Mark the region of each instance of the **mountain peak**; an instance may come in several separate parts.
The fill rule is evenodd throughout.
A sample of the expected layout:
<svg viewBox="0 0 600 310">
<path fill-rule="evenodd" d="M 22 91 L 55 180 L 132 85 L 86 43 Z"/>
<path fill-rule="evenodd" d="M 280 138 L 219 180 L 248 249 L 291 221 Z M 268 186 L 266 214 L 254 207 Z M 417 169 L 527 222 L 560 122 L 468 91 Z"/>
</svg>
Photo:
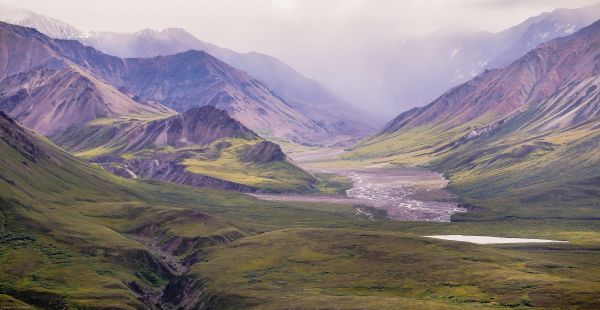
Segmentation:
<svg viewBox="0 0 600 310">
<path fill-rule="evenodd" d="M 103 117 L 132 116 L 136 117 L 165 115 L 171 113 L 168 109 L 157 104 L 143 104 L 136 102 L 121 92 L 77 68 L 68 66 L 58 70 L 46 68 L 37 67 L 29 71 L 10 76 L 1 81 L 0 108 L 16 118 L 27 127 L 45 135 L 50 135 L 74 125 L 80 125 L 92 120 Z"/>
<path fill-rule="evenodd" d="M 170 118 L 181 120 L 181 125 L 189 129 L 188 132 L 191 136 L 184 138 L 188 141 L 192 142 L 209 143 L 218 137 L 232 137 L 248 139 L 254 139 L 258 137 L 255 133 L 230 116 L 227 112 L 210 105 L 204 105 L 206 106 L 194 107 L 179 115 L 174 116 Z M 222 132 L 211 132 L 217 129 Z"/>
<path fill-rule="evenodd" d="M 68 24 L 57 19 L 35 13 L 31 11 L 12 7 L 4 5 L 0 5 L 0 20 L 9 23 L 34 28 L 48 36 L 53 38 L 66 39 L 77 39 L 84 36 L 83 32 Z"/>
</svg>

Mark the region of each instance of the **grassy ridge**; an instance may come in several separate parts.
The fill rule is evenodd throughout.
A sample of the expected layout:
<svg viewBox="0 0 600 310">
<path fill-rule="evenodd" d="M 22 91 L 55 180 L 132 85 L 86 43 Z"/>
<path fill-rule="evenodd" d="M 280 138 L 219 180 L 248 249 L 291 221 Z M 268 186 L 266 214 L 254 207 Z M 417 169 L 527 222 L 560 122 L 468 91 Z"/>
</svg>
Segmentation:
<svg viewBox="0 0 600 310">
<path fill-rule="evenodd" d="M 238 139 L 226 139 L 213 143 L 213 145 L 225 142 L 231 145 L 218 151 L 218 158 L 201 158 L 197 157 L 184 159 L 182 164 L 186 166 L 187 171 L 208 176 L 240 184 L 248 185 L 257 188 L 272 192 L 303 192 L 314 191 L 313 183 L 315 183 L 315 178 L 287 161 L 282 161 L 262 163 L 244 162 L 239 158 L 244 149 L 252 146 L 256 141 L 249 141 Z"/>
<path fill-rule="evenodd" d="M 156 290 L 174 276 L 139 238 L 147 238 L 155 245 L 168 245 L 171 240 L 201 240 L 200 247 L 279 227 L 290 218 L 304 218 L 295 225 L 301 225 L 305 221 L 327 226 L 339 219 L 354 221 L 351 208 L 337 206 L 331 210 L 324 211 L 312 206 L 299 208 L 288 205 L 265 202 L 236 193 L 195 189 L 158 182 L 130 180 L 119 178 L 66 154 L 46 140 L 13 127 L 0 144 L 1 157 L 0 218 L 0 271 L 2 305 L 22 302 L 45 308 L 62 308 L 67 305 L 88 307 L 142 308 L 138 295 L 128 287 L 134 282 L 150 290 Z M 195 249 L 180 246 L 171 254 L 183 258 Z M 244 220 L 243 231 L 233 222 Z M 15 133 L 18 139 L 12 140 Z"/>
<path fill-rule="evenodd" d="M 242 239 L 212 250 L 205 261 L 194 266 L 193 272 L 211 280 L 213 293 L 234 299 L 238 302 L 241 296 L 245 307 L 260 305 L 296 305 L 295 301 L 302 299 L 303 308 L 308 309 L 336 304 L 337 300 L 344 300 L 347 308 L 358 306 L 373 309 L 405 306 L 447 308 L 458 305 L 462 308 L 499 307 L 567 307 L 579 304 L 592 306 L 600 288 L 596 281 L 597 272 L 587 273 L 597 266 L 598 257 L 592 248 L 542 246 L 496 247 L 444 242 L 419 237 L 411 233 L 375 230 L 292 229 L 272 232 Z"/>
<path fill-rule="evenodd" d="M 1 143 L 0 188 L 0 306 L 10 306 L 27 304 L 46 309 L 81 308 L 149 308 L 135 287 L 141 287 L 151 295 L 171 285 L 175 292 L 196 292 L 188 297 L 213 308 L 243 308 L 276 309 L 293 307 L 301 309 L 330 308 L 350 309 L 445 308 L 559 307 L 577 305 L 587 309 L 597 307 L 599 286 L 598 229 L 596 222 L 538 221 L 515 220 L 498 223 L 408 223 L 383 220 L 374 221 L 358 216 L 354 206 L 316 203 L 281 203 L 262 201 L 237 193 L 198 189 L 154 181 L 121 179 L 65 153 L 45 140 L 36 136 L 32 148 L 15 148 L 5 134 Z M 480 246 L 428 239 L 421 236 L 438 233 L 465 233 L 566 239 L 573 243 L 560 245 Z M 196 262 L 189 264 L 190 271 L 179 276 L 168 264 L 196 257 Z M 186 278 L 199 282 L 205 290 L 195 291 L 182 284 Z M 176 303 L 175 298 L 167 299 L 162 304 Z"/>
<path fill-rule="evenodd" d="M 559 131 L 533 132 L 520 130 L 528 120 L 528 114 L 524 114 L 509 121 L 490 133 L 449 147 L 450 143 L 460 140 L 462 136 L 448 132 L 442 134 L 434 129 L 424 126 L 394 133 L 386 134 L 364 142 L 344 157 L 346 162 L 388 163 L 398 165 L 418 165 L 442 172 L 450 179 L 448 188 L 459 195 L 465 204 L 476 206 L 482 211 L 456 215 L 456 219 L 465 220 L 498 219 L 515 217 L 528 218 L 550 218 L 583 219 L 598 218 L 600 214 L 600 193 L 597 189 L 600 163 L 597 149 L 600 144 L 600 133 L 593 123 L 586 123 Z"/>
<path fill-rule="evenodd" d="M 315 192 L 317 179 L 288 161 L 277 161 L 262 163 L 243 162 L 240 158 L 240 153 L 262 140 L 258 139 L 222 138 L 208 145 L 191 145 L 179 147 L 167 146 L 156 146 L 152 139 L 142 140 L 141 144 L 132 146 L 130 134 L 134 136 L 142 127 L 147 126 L 153 121 L 130 119 L 125 120 L 109 119 L 100 119 L 85 125 L 80 128 L 74 128 L 50 139 L 78 156 L 88 159 L 92 159 L 104 156 L 116 156 L 125 160 L 148 159 L 159 158 L 164 155 L 173 157 L 174 162 L 185 166 L 186 171 L 252 187 L 266 192 Z"/>
</svg>

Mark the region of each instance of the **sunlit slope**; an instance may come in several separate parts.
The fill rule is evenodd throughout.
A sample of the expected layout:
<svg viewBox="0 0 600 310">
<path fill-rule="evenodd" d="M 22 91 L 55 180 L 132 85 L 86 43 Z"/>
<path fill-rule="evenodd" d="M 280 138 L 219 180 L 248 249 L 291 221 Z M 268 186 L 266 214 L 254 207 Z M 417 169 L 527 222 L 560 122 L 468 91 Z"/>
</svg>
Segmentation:
<svg viewBox="0 0 600 310">
<path fill-rule="evenodd" d="M 0 118 L 0 154 L 0 174 L 2 185 L 0 189 L 0 234 L 2 241 L 0 255 L 0 291 L 29 304 L 48 309 L 61 309 L 66 306 L 93 307 L 139 308 L 144 306 L 131 286 L 152 289 L 164 284 L 176 274 L 168 265 L 150 252 L 135 238 L 156 233 L 155 243 L 159 244 L 177 236 L 225 236 L 238 237 L 242 235 L 238 230 L 201 212 L 175 208 L 178 196 L 171 196 L 173 202 L 159 201 L 161 193 L 158 187 L 121 179 L 68 155 L 48 142 L 21 128 L 2 114 Z M 140 228 L 151 224 L 152 228 L 139 232 Z"/>
<path fill-rule="evenodd" d="M 0 237 L 0 306 L 26 304 L 47 309 L 80 308 L 95 308 L 140 309 L 158 303 L 175 307 L 183 302 L 166 292 L 161 298 L 162 292 L 184 290 L 194 285 L 205 285 L 197 278 L 184 276 L 187 269 L 198 260 L 201 248 L 225 242 L 268 229 L 299 225 L 288 221 L 302 216 L 316 225 L 328 225 L 338 220 L 349 223 L 354 219 L 353 208 L 339 206 L 329 210 L 320 210 L 313 206 L 297 207 L 262 201 L 236 193 L 195 189 L 156 182 L 123 179 L 65 153 L 50 142 L 24 129 L 4 114 L 0 114 Z M 198 291 L 191 299 L 199 304 L 212 298 Z M 230 222 L 243 220 L 243 230 Z"/>
<path fill-rule="evenodd" d="M 594 227 L 564 226 L 542 223 L 533 227 L 516 222 L 502 228 L 501 232 L 512 231 L 517 236 L 553 238 L 557 234 L 573 243 L 539 249 L 539 245 L 508 248 L 479 246 L 424 239 L 422 235 L 447 232 L 495 233 L 492 225 L 462 224 L 405 223 L 363 218 L 356 214 L 355 206 L 322 204 L 287 204 L 262 201 L 236 193 L 196 189 L 157 182 L 122 179 L 67 154 L 46 141 L 20 128 L 2 116 L 0 122 L 0 211 L 0 305 L 31 305 L 46 309 L 81 308 L 147 309 L 158 303 L 164 307 L 227 309 L 252 307 L 277 309 L 291 305 L 304 310 L 318 307 L 348 309 L 443 308 L 454 309 L 521 306 L 560 306 L 576 304 L 589 308 L 597 305 L 597 255 Z"/>
<path fill-rule="evenodd" d="M 243 191 L 248 192 L 264 191 L 273 192 L 298 192 L 317 191 L 317 179 L 294 165 L 288 160 L 278 145 L 264 140 L 223 111 L 210 106 L 191 109 L 181 114 L 152 120 L 137 119 L 98 119 L 80 127 L 75 127 L 50 137 L 54 142 L 68 150 L 91 161 L 99 163 L 108 170 L 125 177 L 143 177 L 202 187 Z"/>
<path fill-rule="evenodd" d="M 451 187 L 465 196 L 471 204 L 484 206 L 489 204 L 502 206 L 503 213 L 508 213 L 512 216 L 530 216 L 534 213 L 538 216 L 562 218 L 596 218 L 600 212 L 600 192 L 598 188 L 600 173 L 600 130 L 598 77 L 575 84 L 570 84 L 560 91 L 486 135 L 472 140 L 468 140 L 440 152 L 440 158 L 431 165 L 438 170 L 446 171 L 452 180 Z"/>
</svg>

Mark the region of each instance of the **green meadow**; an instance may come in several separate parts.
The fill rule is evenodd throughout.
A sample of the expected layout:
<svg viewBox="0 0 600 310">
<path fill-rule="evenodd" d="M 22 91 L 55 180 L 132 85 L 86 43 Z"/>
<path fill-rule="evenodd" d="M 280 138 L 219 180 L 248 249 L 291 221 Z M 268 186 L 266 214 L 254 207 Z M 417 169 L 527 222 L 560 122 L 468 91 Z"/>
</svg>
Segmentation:
<svg viewBox="0 0 600 310">
<path fill-rule="evenodd" d="M 27 306 L 43 309 L 130 309 L 162 308 L 269 309 L 313 309 L 318 308 L 357 309 L 438 308 L 442 309 L 517 308 L 572 308 L 591 309 L 600 307 L 600 228 L 598 222 L 585 216 L 597 214 L 593 205 L 586 205 L 556 214 L 542 210 L 554 210 L 533 204 L 531 208 L 502 208 L 499 203 L 458 216 L 454 223 L 400 222 L 378 217 L 373 220 L 361 216 L 356 209 L 364 206 L 320 203 L 289 203 L 264 201 L 239 193 L 195 188 L 149 180 L 120 178 L 63 151 L 47 140 L 8 123 L 3 124 L 0 165 L 0 306 L 7 307 Z M 478 245 L 425 238 L 434 234 L 466 234 L 567 240 L 565 244 Z M 328 174 L 315 175 L 327 185 L 320 192 L 340 194 L 350 185 L 347 179 Z M 454 182 L 450 184 L 459 190 L 465 189 Z M 357 164 L 348 160 L 342 164 Z"/>
</svg>

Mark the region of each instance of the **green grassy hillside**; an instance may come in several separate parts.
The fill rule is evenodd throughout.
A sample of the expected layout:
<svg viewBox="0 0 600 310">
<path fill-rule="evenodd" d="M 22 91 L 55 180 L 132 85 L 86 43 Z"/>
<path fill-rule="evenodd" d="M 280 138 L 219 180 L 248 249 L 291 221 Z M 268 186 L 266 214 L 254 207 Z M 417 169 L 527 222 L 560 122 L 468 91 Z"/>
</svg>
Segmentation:
<svg viewBox="0 0 600 310">
<path fill-rule="evenodd" d="M 138 285 L 149 290 L 156 290 L 177 277 L 177 268 L 173 268 L 153 248 L 164 248 L 176 259 L 193 258 L 198 248 L 239 238 L 257 229 L 250 225 L 243 231 L 218 215 L 234 219 L 246 218 L 244 208 L 252 209 L 255 217 L 277 216 L 278 205 L 260 202 L 253 198 L 234 193 L 194 189 L 157 182 L 128 180 L 117 177 L 66 154 L 46 140 L 22 129 L 3 117 L 1 127 L 2 141 L 0 145 L 0 174 L 2 185 L 0 189 L 0 237 L 2 241 L 0 255 L 0 292 L 29 304 L 47 308 L 62 308 L 66 304 L 87 307 L 117 307 L 122 308 L 143 307 L 131 286 Z M 319 211 L 314 211 L 312 217 L 321 218 L 324 224 L 332 216 L 321 216 Z M 217 216 L 208 215 L 207 210 Z"/>
<path fill-rule="evenodd" d="M 235 309 L 254 307 L 258 309 L 303 309 L 326 308 L 350 309 L 445 308 L 449 309 L 522 307 L 598 307 L 599 236 L 597 222 L 587 222 L 516 221 L 499 223 L 409 223 L 366 219 L 355 214 L 357 206 L 309 203 L 279 203 L 262 201 L 237 193 L 199 189 L 154 181 L 123 179 L 65 153 L 46 140 L 29 133 L 2 119 L 0 125 L 0 183 L 0 303 L 2 307 L 28 305 L 44 309 L 84 308 L 93 309 L 147 309 L 158 303 L 164 307 Z M 427 239 L 421 236 L 440 233 L 464 233 L 568 239 L 570 244 L 547 245 L 481 246 Z"/>
<path fill-rule="evenodd" d="M 181 125 L 163 125 L 171 120 L 166 118 L 151 120 L 121 119 L 98 119 L 83 126 L 71 129 L 50 137 L 53 141 L 78 156 L 94 162 L 100 162 L 109 170 L 124 176 L 132 172 L 140 177 L 153 178 L 194 185 L 181 180 L 184 171 L 245 186 L 246 191 L 285 192 L 319 192 L 318 179 L 286 160 L 282 152 L 280 158 L 270 160 L 244 161 L 241 156 L 245 149 L 251 148 L 263 140 L 247 129 L 240 126 L 231 133 L 221 132 L 213 128 L 220 128 L 219 120 L 214 121 L 217 125 L 206 124 L 207 130 L 215 130 L 214 136 L 207 134 L 210 138 L 197 142 L 191 141 L 186 137 L 179 139 L 186 142 L 173 141 L 160 137 L 171 135 L 171 129 Z M 157 171 L 152 166 L 155 161 L 161 162 L 171 170 L 181 169 L 168 176 L 154 175 Z M 190 122 L 190 126 L 202 126 L 203 120 Z M 218 188 L 234 189 L 233 185 L 225 185 Z M 235 122 L 227 116 L 228 122 Z M 261 154 L 268 157 L 274 154 Z"/>
<path fill-rule="evenodd" d="M 600 142 L 600 133 L 593 123 L 586 123 L 558 131 L 544 132 L 526 132 L 518 130 L 522 125 L 526 115 L 507 122 L 503 127 L 488 135 L 462 143 L 456 146 L 443 148 L 459 138 L 450 138 L 444 143 L 429 144 L 427 140 L 416 138 L 409 131 L 383 137 L 379 137 L 351 152 L 346 158 L 350 162 L 390 163 L 400 165 L 421 165 L 444 173 L 450 180 L 449 189 L 458 194 L 466 203 L 487 209 L 491 212 L 483 212 L 460 214 L 458 217 L 501 216 L 575 218 L 597 218 L 600 214 L 600 202 L 597 198 L 600 193 L 597 189 L 600 163 L 597 150 Z M 432 132 L 423 129 L 423 134 Z"/>
</svg>

